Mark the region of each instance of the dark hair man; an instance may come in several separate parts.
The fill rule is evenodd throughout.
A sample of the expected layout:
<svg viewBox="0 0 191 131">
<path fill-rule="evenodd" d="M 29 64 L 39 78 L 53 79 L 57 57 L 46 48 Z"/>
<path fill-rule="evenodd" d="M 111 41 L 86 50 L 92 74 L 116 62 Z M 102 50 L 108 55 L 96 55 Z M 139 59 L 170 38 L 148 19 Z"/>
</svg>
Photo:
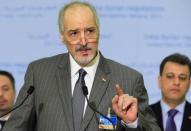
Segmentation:
<svg viewBox="0 0 191 131">
<path fill-rule="evenodd" d="M 191 124 L 191 105 L 185 98 L 190 86 L 191 80 L 191 63 L 190 59 L 186 56 L 182 54 L 176 53 L 175 53 L 168 56 L 161 62 L 158 80 L 159 86 L 161 90 L 162 98 L 161 100 L 151 106 L 157 118 L 157 121 L 162 130 L 169 131 L 167 130 L 180 131 L 190 131 L 191 129 L 190 122 Z"/>
<path fill-rule="evenodd" d="M 12 109 L 14 104 L 15 96 L 16 92 L 15 91 L 15 82 L 14 78 L 12 74 L 6 71 L 2 70 L 0 70 L 0 115 L 2 115 L 6 113 Z M 0 119 L 0 131 L 1 131 L 1 130 L 5 123 L 8 119 L 10 115 L 10 112 L 9 114 L 1 118 Z"/>
</svg>

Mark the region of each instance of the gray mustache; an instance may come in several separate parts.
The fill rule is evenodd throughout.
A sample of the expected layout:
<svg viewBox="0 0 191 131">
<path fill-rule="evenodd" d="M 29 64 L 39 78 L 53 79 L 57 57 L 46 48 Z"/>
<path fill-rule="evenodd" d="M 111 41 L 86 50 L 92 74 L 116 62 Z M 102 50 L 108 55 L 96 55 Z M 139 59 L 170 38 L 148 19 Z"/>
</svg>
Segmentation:
<svg viewBox="0 0 191 131">
<path fill-rule="evenodd" d="M 86 46 L 81 46 L 77 48 L 76 47 L 76 51 L 84 51 L 91 50 L 91 48 Z"/>
</svg>

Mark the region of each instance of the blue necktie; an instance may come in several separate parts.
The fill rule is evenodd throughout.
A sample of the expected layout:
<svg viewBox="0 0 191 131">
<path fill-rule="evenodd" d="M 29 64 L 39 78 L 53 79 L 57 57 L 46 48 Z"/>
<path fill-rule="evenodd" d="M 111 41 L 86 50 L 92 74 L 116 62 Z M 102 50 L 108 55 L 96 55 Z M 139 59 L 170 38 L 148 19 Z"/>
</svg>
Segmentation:
<svg viewBox="0 0 191 131">
<path fill-rule="evenodd" d="M 74 88 L 73 96 L 72 100 L 73 108 L 73 117 L 74 127 L 74 131 L 80 131 L 81 123 L 83 119 L 83 115 L 85 100 L 85 96 L 83 95 L 82 86 L 86 85 L 85 84 L 84 78 L 87 73 L 84 69 L 80 69 L 79 72 L 79 77 Z"/>
<path fill-rule="evenodd" d="M 174 121 L 174 117 L 178 112 L 176 109 L 172 109 L 168 111 L 168 117 L 166 125 L 166 130 L 164 131 L 178 131 L 176 129 L 176 125 Z"/>
</svg>

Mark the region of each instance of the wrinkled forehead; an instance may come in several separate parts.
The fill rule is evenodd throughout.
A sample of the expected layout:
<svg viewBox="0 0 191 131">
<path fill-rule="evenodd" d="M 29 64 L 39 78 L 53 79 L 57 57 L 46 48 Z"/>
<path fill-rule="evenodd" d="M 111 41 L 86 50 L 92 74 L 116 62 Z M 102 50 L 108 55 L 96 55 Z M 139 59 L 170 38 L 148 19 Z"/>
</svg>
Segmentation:
<svg viewBox="0 0 191 131">
<path fill-rule="evenodd" d="M 74 24 L 92 24 L 96 26 L 99 26 L 97 25 L 96 24 L 96 18 L 90 8 L 85 6 L 73 6 L 75 7 L 71 7 L 66 10 L 64 16 L 63 20 L 64 26 Z"/>
<path fill-rule="evenodd" d="M 86 19 L 90 18 L 95 21 L 95 18 L 92 11 L 91 11 L 89 7 L 83 6 L 74 6 L 76 7 L 71 7 L 66 10 L 64 16 L 64 20 L 66 20 L 70 18 L 72 19 L 77 18 Z"/>
</svg>

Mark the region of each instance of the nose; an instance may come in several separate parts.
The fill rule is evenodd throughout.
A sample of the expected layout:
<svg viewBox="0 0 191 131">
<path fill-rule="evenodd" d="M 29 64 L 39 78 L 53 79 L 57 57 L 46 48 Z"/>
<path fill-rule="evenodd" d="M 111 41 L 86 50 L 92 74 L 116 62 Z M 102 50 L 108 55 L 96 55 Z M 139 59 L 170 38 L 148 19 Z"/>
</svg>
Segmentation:
<svg viewBox="0 0 191 131">
<path fill-rule="evenodd" d="M 175 77 L 174 82 L 175 85 L 179 85 L 180 83 L 180 81 L 178 77 Z"/>
<path fill-rule="evenodd" d="M 84 32 L 81 32 L 80 41 L 81 45 L 85 46 L 87 43 L 86 39 L 85 34 Z"/>
</svg>

